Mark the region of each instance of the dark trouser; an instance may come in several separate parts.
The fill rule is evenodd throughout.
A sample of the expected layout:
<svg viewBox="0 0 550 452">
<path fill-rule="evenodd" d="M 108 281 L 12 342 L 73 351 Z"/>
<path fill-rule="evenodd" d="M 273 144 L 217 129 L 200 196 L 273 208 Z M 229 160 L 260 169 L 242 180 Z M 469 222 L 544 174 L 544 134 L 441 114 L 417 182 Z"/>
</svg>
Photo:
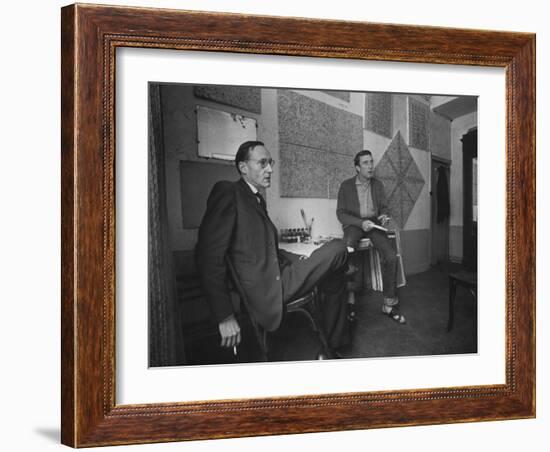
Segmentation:
<svg viewBox="0 0 550 452">
<path fill-rule="evenodd" d="M 396 298 L 396 292 L 397 259 L 394 242 L 388 238 L 384 232 L 376 229 L 366 232 L 358 227 L 351 225 L 344 228 L 344 240 L 349 247 L 356 248 L 359 240 L 365 237 L 371 239 L 374 247 L 379 253 L 382 265 L 383 293 L 385 298 Z"/>
<path fill-rule="evenodd" d="M 344 273 L 347 260 L 347 248 L 342 240 L 332 240 L 312 253 L 309 258 L 301 260 L 295 260 L 282 268 L 281 275 L 283 294 L 283 304 L 308 293 L 316 286 L 325 296 L 321 307 L 323 325 L 330 347 L 337 348 L 348 345 L 350 341 L 349 324 L 347 320 L 347 301 L 346 282 Z"/>
</svg>

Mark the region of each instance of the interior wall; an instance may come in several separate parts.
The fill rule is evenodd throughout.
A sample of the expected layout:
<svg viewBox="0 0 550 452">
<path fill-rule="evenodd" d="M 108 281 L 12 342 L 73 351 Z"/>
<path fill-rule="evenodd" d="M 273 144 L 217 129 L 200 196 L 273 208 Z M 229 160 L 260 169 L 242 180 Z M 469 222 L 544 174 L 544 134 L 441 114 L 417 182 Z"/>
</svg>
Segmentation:
<svg viewBox="0 0 550 452">
<path fill-rule="evenodd" d="M 451 140 L 451 121 L 437 113 L 431 112 L 430 117 L 430 151 L 432 155 L 448 161 L 452 161 Z"/>
<path fill-rule="evenodd" d="M 169 231 L 174 250 L 191 250 L 195 246 L 198 229 L 183 229 L 182 224 L 182 201 L 180 167 L 180 161 L 198 161 L 233 166 L 232 162 L 205 159 L 197 157 L 197 133 L 195 105 L 202 105 L 256 119 L 258 126 L 257 140 L 263 141 L 276 163 L 271 187 L 266 191 L 266 199 L 273 222 L 279 228 L 291 228 L 304 227 L 300 212 L 303 208 L 308 218 L 314 218 L 313 235 L 342 236 L 342 228 L 336 217 L 336 193 L 340 183 L 346 178 L 354 176 L 353 156 L 360 149 L 371 149 L 376 164 L 380 163 L 399 135 L 405 153 L 417 168 L 417 184 L 411 190 L 413 201 L 408 200 L 406 189 L 396 202 L 409 213 L 403 226 L 402 243 L 405 271 L 409 274 L 425 271 L 430 265 L 430 177 L 431 151 L 435 150 L 440 155 L 451 155 L 450 146 L 440 145 L 451 142 L 449 124 L 430 114 L 428 102 L 422 96 L 390 95 L 391 102 L 387 97 L 376 97 L 370 100 L 366 93 L 351 93 L 345 98 L 318 91 L 296 90 L 293 94 L 312 100 L 303 103 L 323 110 L 325 116 L 340 118 L 360 118 L 360 136 L 362 142 L 330 139 L 328 143 L 319 142 L 317 153 L 310 152 L 304 162 L 299 164 L 302 178 L 312 180 L 314 167 L 309 160 L 318 156 L 325 158 L 327 177 L 332 177 L 327 186 L 327 197 L 285 197 L 281 181 L 281 149 L 288 149 L 289 134 L 281 130 L 280 93 L 275 89 L 260 89 L 259 108 L 251 106 L 247 102 L 221 96 L 215 90 L 212 96 L 197 95 L 192 86 L 178 85 L 163 85 L 161 91 L 163 104 L 164 134 L 166 158 L 167 192 Z M 367 104 L 383 106 L 378 126 L 367 125 Z M 417 112 L 428 111 L 424 126 L 428 141 L 423 138 L 422 118 L 411 118 L 411 97 Z M 297 141 L 306 141 L 290 144 L 300 149 L 307 146 L 308 131 L 293 131 Z M 426 150 L 409 146 L 411 131 L 411 120 L 415 120 L 416 139 Z M 239 175 L 235 169 L 235 181 Z M 317 111 L 307 112 L 315 115 Z"/>
<path fill-rule="evenodd" d="M 192 228 L 188 229 L 183 227 L 181 181 L 180 165 L 181 161 L 199 162 L 210 164 L 226 165 L 230 168 L 234 168 L 234 163 L 220 160 L 208 159 L 198 157 L 197 126 L 195 109 L 197 105 L 209 107 L 255 119 L 258 123 L 262 125 L 261 101 L 255 97 L 260 95 L 260 90 L 248 90 L 244 87 L 231 90 L 206 90 L 196 89 L 193 85 L 170 84 L 162 84 L 161 89 L 162 111 L 164 126 L 164 137 L 166 173 L 167 211 L 169 227 L 169 234 L 173 250 L 193 250 L 197 240 L 198 228 Z M 234 173 L 234 181 L 239 178 L 236 168 Z"/>
<path fill-rule="evenodd" d="M 419 149 L 410 145 L 411 128 L 410 99 L 428 108 L 428 102 L 419 96 L 393 95 L 393 130 L 394 136 L 398 131 L 402 135 L 408 146 L 409 151 L 425 182 L 413 207 L 401 234 L 401 240 L 405 271 L 408 275 L 428 270 L 430 263 L 430 203 L 429 192 L 430 170 L 430 152 L 426 149 Z M 428 122 L 427 127 L 431 127 Z"/>
</svg>

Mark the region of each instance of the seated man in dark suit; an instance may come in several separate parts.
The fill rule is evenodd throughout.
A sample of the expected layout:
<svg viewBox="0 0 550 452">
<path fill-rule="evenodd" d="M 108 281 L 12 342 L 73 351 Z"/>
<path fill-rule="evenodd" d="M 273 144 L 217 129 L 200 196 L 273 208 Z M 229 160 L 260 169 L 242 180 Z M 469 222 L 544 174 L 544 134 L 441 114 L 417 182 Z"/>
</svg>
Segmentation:
<svg viewBox="0 0 550 452">
<path fill-rule="evenodd" d="M 315 251 L 308 259 L 279 249 L 277 230 L 269 218 L 265 201 L 259 190 L 267 188 L 271 185 L 274 161 L 262 142 L 249 140 L 240 146 L 235 158 L 235 164 L 242 178 L 236 182 L 222 181 L 215 184 L 208 198 L 206 211 L 200 227 L 197 248 L 197 263 L 203 287 L 213 314 L 219 325 L 222 347 L 235 347 L 241 340 L 240 327 L 234 315 L 227 278 L 226 258 L 230 259 L 238 275 L 249 302 L 250 315 L 269 333 L 278 329 L 284 312 L 283 304 L 307 293 L 317 285 L 326 296 L 322 308 L 323 325 L 331 348 L 337 350 L 349 345 L 349 327 L 346 315 L 346 292 L 344 271 L 347 266 L 347 248 L 342 240 L 333 240 Z"/>
<path fill-rule="evenodd" d="M 337 204 L 337 216 L 343 228 L 344 234 L 344 240 L 349 247 L 356 248 L 359 240 L 365 237 L 370 238 L 375 249 L 379 252 L 382 264 L 382 271 L 384 302 L 381 311 L 400 324 L 406 323 L 405 317 L 399 312 L 396 288 L 397 260 L 395 247 L 384 231 L 375 228 L 375 224 L 385 226 L 390 220 L 383 184 L 374 177 L 374 164 L 372 154 L 369 150 L 362 150 L 355 156 L 354 163 L 357 173 L 355 177 L 346 180 L 340 185 Z"/>
</svg>

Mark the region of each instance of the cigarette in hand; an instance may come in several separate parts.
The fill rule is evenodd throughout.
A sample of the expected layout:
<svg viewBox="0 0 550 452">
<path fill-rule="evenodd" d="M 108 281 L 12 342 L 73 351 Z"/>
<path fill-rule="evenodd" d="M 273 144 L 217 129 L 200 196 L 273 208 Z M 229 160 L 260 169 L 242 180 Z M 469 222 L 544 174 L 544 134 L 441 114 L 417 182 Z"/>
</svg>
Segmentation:
<svg viewBox="0 0 550 452">
<path fill-rule="evenodd" d="M 233 346 L 233 352 L 234 356 L 237 356 L 237 347 L 235 346 Z"/>
</svg>

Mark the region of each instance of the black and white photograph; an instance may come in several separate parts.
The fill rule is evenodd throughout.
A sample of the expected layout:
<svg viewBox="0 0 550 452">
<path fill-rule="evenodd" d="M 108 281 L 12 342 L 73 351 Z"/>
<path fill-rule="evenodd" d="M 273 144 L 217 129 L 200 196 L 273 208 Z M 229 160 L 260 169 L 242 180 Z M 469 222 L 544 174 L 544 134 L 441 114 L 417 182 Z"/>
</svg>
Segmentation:
<svg viewBox="0 0 550 452">
<path fill-rule="evenodd" d="M 148 88 L 149 119 L 148 218 L 149 367 L 471 354 L 478 353 L 477 268 L 478 96 L 426 93 L 350 91 L 150 82 Z"/>
<path fill-rule="evenodd" d="M 2 206 L 2 403 L 5 420 L 1 443 L 6 452 L 55 452 L 83 447 L 128 452 L 214 452 L 349 451 L 464 452 L 488 444 L 495 452 L 547 451 L 550 426 L 548 299 L 550 198 L 550 135 L 545 133 L 550 117 L 550 30 L 544 2 L 461 1 L 455 5 L 434 0 L 415 2 L 192 0 L 88 0 L 84 3 L 32 0 L 6 3 L 3 11 Z"/>
</svg>

